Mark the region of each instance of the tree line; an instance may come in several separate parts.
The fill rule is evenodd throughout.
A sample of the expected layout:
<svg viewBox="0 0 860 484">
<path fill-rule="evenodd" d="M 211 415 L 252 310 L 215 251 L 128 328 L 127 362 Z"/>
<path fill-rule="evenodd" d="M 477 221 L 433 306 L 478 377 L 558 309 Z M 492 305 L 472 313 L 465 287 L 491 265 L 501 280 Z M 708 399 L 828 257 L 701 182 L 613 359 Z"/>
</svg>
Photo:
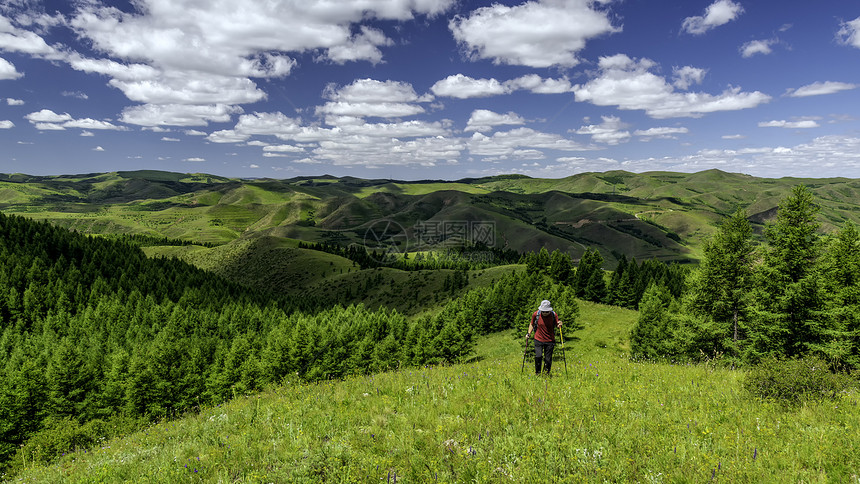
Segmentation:
<svg viewBox="0 0 860 484">
<path fill-rule="evenodd" d="M 346 246 L 331 242 L 312 243 L 300 241 L 298 247 L 330 253 L 343 257 L 350 260 L 361 269 L 368 269 L 380 267 L 387 267 L 409 271 L 449 269 L 454 270 L 478 270 L 500 265 L 517 263 L 521 257 L 518 251 L 507 248 L 490 247 L 482 243 L 450 247 L 442 249 L 423 252 L 419 252 L 410 258 L 408 253 L 387 253 L 379 249 L 371 250 L 357 244 L 353 244 Z"/>
<path fill-rule="evenodd" d="M 290 378 L 313 379 L 336 378 L 411 365 L 438 364 L 461 361 L 471 353 L 477 335 L 517 327 L 524 329 L 529 312 L 548 296 L 573 330 L 577 311 L 574 290 L 539 274 L 509 274 L 487 287 L 472 290 L 444 305 L 439 313 L 411 321 L 395 311 L 384 309 L 372 311 L 362 306 L 317 308 L 292 298 L 253 291 L 173 258 L 147 258 L 133 240 L 87 236 L 21 217 L 0 214 L 0 469 L 31 439 L 41 442 L 65 428 L 119 418 L 161 419 L 257 390 Z"/>
<path fill-rule="evenodd" d="M 687 266 L 680 264 L 669 264 L 656 260 L 646 260 L 639 263 L 634 259 L 628 260 L 625 255 L 621 255 L 618 266 L 612 272 L 607 283 L 607 271 L 603 270 L 604 259 L 597 249 L 587 248 L 576 265 L 570 255 L 557 249 L 550 253 L 545 247 L 537 252 L 529 252 L 521 257 L 520 263 L 526 265 L 527 273 L 545 274 L 558 283 L 570 286 L 578 298 L 590 301 L 633 309 L 637 309 L 646 289 L 652 284 L 664 288 L 674 297 L 679 297 L 684 289 L 689 270 Z"/>
<path fill-rule="evenodd" d="M 860 368 L 860 235 L 854 223 L 846 222 L 834 233 L 822 235 L 817 217 L 819 208 L 811 191 L 803 186 L 797 186 L 779 205 L 775 221 L 766 227 L 763 244 L 757 243 L 745 211 L 740 209 L 724 221 L 715 235 L 704 246 L 704 256 L 700 265 L 690 276 L 687 290 L 680 297 L 654 285 L 647 289 L 640 303 L 640 316 L 631 333 L 631 344 L 634 356 L 648 358 L 664 357 L 691 359 L 720 356 L 732 362 L 745 363 L 756 362 L 768 357 L 791 358 L 809 355 L 821 357 L 842 368 Z"/>
</svg>

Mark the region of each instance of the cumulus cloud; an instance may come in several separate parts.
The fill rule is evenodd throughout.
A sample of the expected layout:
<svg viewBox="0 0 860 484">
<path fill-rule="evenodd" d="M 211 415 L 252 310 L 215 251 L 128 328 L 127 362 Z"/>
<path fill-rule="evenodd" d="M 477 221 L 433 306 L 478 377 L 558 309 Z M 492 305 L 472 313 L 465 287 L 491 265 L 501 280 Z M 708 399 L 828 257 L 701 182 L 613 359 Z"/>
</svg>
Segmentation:
<svg viewBox="0 0 860 484">
<path fill-rule="evenodd" d="M 455 0 L 411 0 L 405 1 L 371 0 L 339 3 L 246 1 L 242 2 L 201 2 L 194 0 L 140 0 L 123 10 L 96 2 L 78 2 L 68 17 L 59 16 L 38 20 L 45 27 L 63 24 L 103 59 L 86 57 L 63 46 L 50 46 L 38 35 L 15 25 L 10 19 L 0 15 L 0 50 L 25 53 L 47 59 L 64 61 L 77 70 L 109 76 L 108 84 L 143 106 L 128 108 L 123 114 L 125 122 L 147 126 L 168 125 L 188 126 L 227 121 L 231 115 L 241 112 L 240 105 L 258 102 L 267 96 L 252 79 L 285 77 L 298 65 L 294 56 L 306 53 L 318 54 L 316 59 L 338 63 L 368 61 L 374 64 L 384 61 L 381 49 L 394 43 L 383 31 L 366 23 L 382 20 L 408 20 L 418 16 L 436 16 L 448 10 Z M 11 65 L 0 63 L 0 77 L 20 77 Z M 179 109 L 180 105 L 191 105 L 192 109 Z M 30 24 L 37 21 L 34 16 L 26 21 Z"/>
<path fill-rule="evenodd" d="M 362 25 L 360 33 L 352 36 L 347 43 L 330 47 L 327 51 L 328 58 L 334 62 L 340 64 L 350 61 L 354 61 L 367 60 L 374 64 L 381 62 L 383 56 L 378 47 L 393 45 L 393 41 L 385 36 L 383 32 L 377 29 L 370 28 Z"/>
<path fill-rule="evenodd" d="M 860 17 L 847 22 L 843 22 L 840 29 L 837 34 L 837 39 L 845 45 L 852 46 L 856 48 L 860 48 Z"/>
<path fill-rule="evenodd" d="M 189 162 L 202 162 L 206 161 L 205 158 L 199 157 L 190 157 L 182 160 L 182 161 Z"/>
<path fill-rule="evenodd" d="M 769 146 L 751 147 L 738 150 L 722 149 L 703 149 L 694 154 L 686 156 L 655 159 L 630 160 L 625 162 L 625 169 L 635 171 L 658 170 L 694 172 L 717 167 L 725 171 L 740 172 L 762 177 L 782 177 L 787 172 L 798 177 L 813 177 L 817 178 L 842 176 L 860 170 L 860 138 L 841 135 L 829 135 L 816 138 L 809 142 L 791 146 Z"/>
<path fill-rule="evenodd" d="M 436 96 L 457 98 L 461 99 L 508 94 L 518 90 L 527 90 L 537 94 L 555 94 L 569 92 L 573 89 L 570 82 L 567 78 L 554 79 L 550 78 L 545 79 L 535 74 L 531 74 L 503 82 L 493 78 L 487 79 L 477 79 L 461 74 L 455 74 L 436 82 L 430 89 Z"/>
<path fill-rule="evenodd" d="M 427 102 L 432 101 L 432 97 L 418 96 L 411 84 L 392 80 L 382 81 L 367 78 L 354 80 L 351 84 L 341 87 L 336 84 L 327 85 L 322 96 L 332 101 L 365 103 L 388 102 L 410 103 L 415 102 Z"/>
<path fill-rule="evenodd" d="M 10 129 L 14 127 L 15 125 L 12 121 L 8 120 L 0 120 L 0 129 Z"/>
<path fill-rule="evenodd" d="M 281 145 L 272 145 L 264 146 L 262 151 L 266 152 L 291 153 L 301 153 L 305 151 L 304 148 L 292 145 L 287 145 L 283 144 Z"/>
<path fill-rule="evenodd" d="M 15 106 L 24 105 L 25 101 L 23 100 L 11 98 L 6 98 L 6 101 L 9 106 Z"/>
<path fill-rule="evenodd" d="M 539 68 L 554 66 L 571 67 L 581 62 L 576 56 L 591 38 L 620 31 L 620 27 L 614 27 L 610 22 L 608 12 L 596 9 L 595 4 L 606 2 L 590 0 L 537 0 L 510 7 L 498 4 L 480 8 L 472 12 L 467 17 L 458 16 L 450 21 L 449 28 L 465 53 L 471 60 L 492 59 L 495 64 L 521 65 Z"/>
<path fill-rule="evenodd" d="M 0 15 L 0 51 L 23 53 L 51 60 L 59 59 L 61 56 L 57 49 L 47 44 L 42 37 L 35 33 L 15 26 L 10 18 Z"/>
<path fill-rule="evenodd" d="M 455 74 L 437 82 L 431 87 L 431 91 L 437 96 L 458 98 L 463 99 L 477 97 L 486 97 L 496 95 L 509 93 L 511 90 L 496 79 L 476 79 L 460 74 Z"/>
<path fill-rule="evenodd" d="M 505 82 L 505 86 L 512 90 L 526 90 L 540 94 L 554 94 L 570 92 L 572 86 L 567 78 L 554 79 L 550 78 L 545 79 L 536 74 L 530 74 Z"/>
<path fill-rule="evenodd" d="M 593 141 L 610 145 L 615 145 L 628 141 L 631 137 L 630 132 L 624 129 L 628 126 L 618 117 L 610 116 L 602 116 L 602 123 L 593 125 L 585 125 L 574 131 L 577 134 L 590 135 Z"/>
<path fill-rule="evenodd" d="M 761 54 L 766 55 L 772 53 L 772 46 L 778 41 L 775 39 L 766 39 L 764 40 L 756 40 L 750 41 L 742 45 L 740 49 L 742 57 L 747 58 L 754 56 L 752 55 Z"/>
<path fill-rule="evenodd" d="M 328 84 L 323 93 L 323 97 L 332 101 L 316 108 L 316 114 L 345 118 L 377 117 L 390 118 L 411 116 L 425 112 L 424 108 L 415 103 L 422 102 L 428 102 L 432 100 L 431 95 L 418 96 L 410 83 L 394 81 L 380 81 L 372 79 L 359 79 L 341 88 L 334 84 Z"/>
<path fill-rule="evenodd" d="M 97 146 L 91 150 L 95 151 L 102 152 L 106 150 L 104 148 L 100 146 Z"/>
<path fill-rule="evenodd" d="M 491 131 L 495 126 L 510 125 L 522 125 L 526 121 L 520 116 L 513 112 L 502 114 L 492 111 L 484 109 L 479 109 L 473 111 L 467 123 L 465 131 L 479 131 L 477 132 Z"/>
<path fill-rule="evenodd" d="M 847 83 L 841 82 L 828 81 L 824 82 L 817 82 L 800 87 L 796 89 L 789 89 L 786 93 L 787 96 L 792 97 L 805 97 L 830 94 L 846 90 L 851 90 L 857 88 L 858 84 Z"/>
<path fill-rule="evenodd" d="M 242 107 L 222 104 L 204 105 L 168 104 L 163 105 L 151 104 L 146 104 L 125 108 L 122 113 L 121 122 L 149 127 L 168 125 L 177 126 L 206 126 L 210 122 L 229 122 L 231 115 L 243 112 Z"/>
<path fill-rule="evenodd" d="M 758 127 L 774 127 L 794 129 L 801 129 L 816 128 L 820 126 L 814 119 L 805 119 L 794 121 L 778 120 L 774 120 L 765 122 L 759 122 Z"/>
<path fill-rule="evenodd" d="M 682 134 L 686 134 L 690 131 L 685 127 L 655 127 L 644 130 L 638 130 L 634 131 L 633 135 L 640 137 L 644 140 L 649 140 L 654 138 L 665 139 L 676 139 L 675 135 Z"/>
<path fill-rule="evenodd" d="M 162 136 L 161 141 L 170 142 L 180 142 L 180 139 L 176 138 L 168 137 L 163 137 Z"/>
<path fill-rule="evenodd" d="M 686 90 L 692 85 L 697 84 L 701 84 L 707 72 L 706 69 L 691 67 L 693 66 L 685 66 L 680 68 L 675 67 L 673 70 L 673 74 L 674 80 L 673 85 L 681 89 Z"/>
<path fill-rule="evenodd" d="M 739 87 L 731 87 L 718 95 L 696 92 L 675 92 L 674 87 L 663 78 L 649 71 L 657 65 L 649 59 L 634 60 L 623 54 L 600 58 L 599 63 L 600 70 L 598 76 L 584 84 L 574 86 L 573 90 L 577 101 L 588 102 L 602 106 L 615 106 L 624 110 L 643 110 L 652 118 L 698 117 L 711 112 L 747 109 L 769 101 L 771 97 L 758 91 L 752 92 L 742 92 Z"/>
<path fill-rule="evenodd" d="M 14 65 L 10 62 L 0 57 L 0 80 L 12 80 L 17 79 L 23 76 L 23 74 L 19 73 Z"/>
<path fill-rule="evenodd" d="M 37 112 L 32 112 L 23 117 L 40 130 L 63 130 L 67 128 L 78 128 L 88 130 L 128 130 L 123 126 L 118 126 L 108 121 L 97 120 L 89 118 L 74 119 L 68 112 L 60 114 L 48 109 L 44 109 Z"/>
<path fill-rule="evenodd" d="M 568 151 L 582 151 L 594 149 L 594 147 L 586 146 L 556 134 L 539 132 L 530 128 L 522 127 L 507 131 L 497 132 L 490 136 L 477 132 L 468 140 L 469 152 L 474 155 L 489 156 L 511 156 L 516 151 L 524 148 L 533 149 Z"/>
<path fill-rule="evenodd" d="M 700 35 L 714 28 L 725 24 L 737 18 L 744 11 L 741 5 L 730 0 L 718 0 L 707 7 L 704 15 L 688 17 L 682 22 L 682 31 L 695 35 Z"/>
</svg>

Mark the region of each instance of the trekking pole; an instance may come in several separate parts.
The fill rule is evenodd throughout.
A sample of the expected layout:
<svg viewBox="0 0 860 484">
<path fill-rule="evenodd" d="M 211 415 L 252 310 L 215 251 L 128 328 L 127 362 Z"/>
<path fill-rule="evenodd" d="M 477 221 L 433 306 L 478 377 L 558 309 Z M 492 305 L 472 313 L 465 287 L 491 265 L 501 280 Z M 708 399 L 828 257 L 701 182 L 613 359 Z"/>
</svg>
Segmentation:
<svg viewBox="0 0 860 484">
<path fill-rule="evenodd" d="M 564 341 L 562 329 L 563 328 L 559 327 L 559 334 L 561 339 L 562 353 L 564 363 L 565 367 L 565 375 L 568 376 L 568 374 L 566 362 L 566 355 L 564 349 Z"/>
<path fill-rule="evenodd" d="M 528 336 L 526 336 L 525 339 L 525 346 L 523 350 L 523 360 L 521 369 L 521 373 L 523 372 L 527 354 L 528 354 Z"/>
</svg>

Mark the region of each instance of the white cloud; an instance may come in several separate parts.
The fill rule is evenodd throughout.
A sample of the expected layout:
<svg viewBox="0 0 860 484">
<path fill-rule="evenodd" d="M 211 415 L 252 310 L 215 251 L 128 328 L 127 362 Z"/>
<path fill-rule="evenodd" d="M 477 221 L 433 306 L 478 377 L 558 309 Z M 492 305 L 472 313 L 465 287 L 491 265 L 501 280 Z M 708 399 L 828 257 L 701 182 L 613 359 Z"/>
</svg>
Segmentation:
<svg viewBox="0 0 860 484">
<path fill-rule="evenodd" d="M 682 24 L 682 30 L 687 33 L 695 35 L 702 34 L 714 28 L 725 24 L 737 18 L 744 10 L 741 5 L 730 0 L 719 0 L 708 6 L 703 16 L 697 16 L 687 17 Z"/>
<path fill-rule="evenodd" d="M 450 7 L 454 0 L 428 0 L 406 1 L 366 0 L 359 2 L 320 3 L 316 2 L 201 2 L 194 0 L 143 0 L 133 3 L 134 11 L 125 11 L 91 2 L 81 2 L 67 23 L 81 39 L 91 43 L 95 51 L 103 53 L 112 59 L 88 59 L 76 54 L 69 54 L 66 59 L 74 69 L 110 75 L 109 85 L 121 90 L 131 100 L 149 105 L 170 106 L 165 108 L 147 108 L 147 113 L 134 110 L 126 113 L 130 122 L 149 124 L 203 125 L 210 121 L 223 121 L 223 114 L 236 114 L 236 105 L 258 102 L 266 97 L 250 78 L 274 78 L 289 75 L 297 62 L 285 53 L 323 52 L 323 58 L 339 63 L 362 60 L 377 63 L 383 61 L 380 47 L 394 44 L 381 30 L 358 24 L 374 20 L 408 20 L 417 15 L 438 15 Z M 215 114 L 176 113 L 175 105 L 229 106 Z M 171 111 L 168 116 L 152 116 L 158 109 Z"/>
<path fill-rule="evenodd" d="M 63 130 L 66 128 L 78 128 L 88 130 L 127 130 L 126 127 L 114 125 L 113 123 L 89 118 L 75 119 L 68 113 L 59 114 L 48 109 L 44 109 L 40 111 L 30 113 L 23 117 L 40 130 Z"/>
<path fill-rule="evenodd" d="M 745 139 L 746 137 L 745 135 L 739 134 L 733 134 L 729 135 L 724 135 L 720 138 L 725 139 Z"/>
<path fill-rule="evenodd" d="M 89 99 L 89 96 L 85 93 L 78 91 L 63 91 L 60 95 L 67 97 L 73 97 L 79 99 L 85 100 Z"/>
<path fill-rule="evenodd" d="M 526 121 L 520 116 L 512 111 L 505 114 L 497 113 L 493 111 L 483 109 L 479 109 L 473 111 L 467 123 L 465 130 L 466 132 L 473 131 L 483 132 L 487 131 L 491 131 L 494 127 L 504 125 L 522 125 Z"/>
<path fill-rule="evenodd" d="M 530 74 L 505 82 L 505 86 L 512 90 L 528 90 L 534 93 L 543 94 L 555 94 L 569 92 L 571 91 L 571 84 L 567 78 L 555 79 L 550 78 L 544 79 L 536 74 Z"/>
<path fill-rule="evenodd" d="M 813 119 L 805 119 L 794 121 L 778 120 L 774 120 L 765 122 L 759 122 L 758 127 L 775 127 L 793 129 L 801 129 L 816 128 L 820 125 Z"/>
<path fill-rule="evenodd" d="M 387 38 L 382 31 L 365 26 L 361 26 L 361 33 L 355 35 L 347 42 L 343 44 L 331 47 L 327 51 L 328 58 L 334 62 L 340 64 L 350 61 L 355 61 L 366 60 L 376 64 L 382 61 L 382 53 L 378 47 L 393 45 L 393 41 Z"/>
<path fill-rule="evenodd" d="M 125 123 L 151 127 L 163 125 L 182 126 L 206 126 L 210 122 L 228 122 L 233 114 L 242 113 L 242 107 L 221 104 L 209 105 L 195 105 L 173 104 L 160 105 L 154 104 L 145 104 L 125 108 L 122 113 L 121 120 Z"/>
<path fill-rule="evenodd" d="M 19 73 L 14 65 L 10 62 L 0 57 L 0 80 L 14 80 L 19 78 L 23 76 L 23 74 Z"/>
<path fill-rule="evenodd" d="M 752 92 L 741 92 L 740 87 L 731 87 L 718 95 L 694 92 L 675 92 L 673 86 L 667 83 L 665 79 L 654 74 L 649 70 L 657 64 L 648 59 L 634 60 L 622 54 L 609 57 L 602 57 L 599 61 L 599 76 L 584 84 L 572 87 L 577 101 L 588 102 L 602 106 L 615 106 L 624 110 L 643 110 L 650 116 L 654 118 L 687 117 L 699 117 L 706 113 L 747 109 L 769 101 L 771 97 L 758 91 Z"/>
<path fill-rule="evenodd" d="M 291 145 L 271 145 L 263 147 L 263 152 L 291 153 L 302 153 L 306 150 L 300 147 Z"/>
<path fill-rule="evenodd" d="M 168 137 L 163 137 L 162 136 L 161 141 L 170 142 L 180 142 L 180 139 L 176 138 Z"/>
<path fill-rule="evenodd" d="M 322 96 L 332 101 L 355 103 L 373 103 L 386 102 L 407 103 L 429 101 L 433 98 L 419 97 L 411 84 L 405 82 L 391 81 L 380 81 L 368 78 L 354 80 L 351 84 L 341 88 L 334 84 L 329 84 L 325 89 Z"/>
<path fill-rule="evenodd" d="M 28 54 L 53 60 L 60 57 L 57 50 L 46 43 L 43 38 L 32 32 L 14 26 L 10 19 L 0 14 L 0 51 L 15 52 Z"/>
<path fill-rule="evenodd" d="M 436 82 L 430 89 L 436 96 L 451 97 L 462 99 L 477 97 L 485 97 L 502 94 L 506 94 L 510 92 L 510 88 L 504 85 L 496 79 L 476 79 L 460 74 L 455 74 Z"/>
<path fill-rule="evenodd" d="M 424 109 L 420 106 L 414 104 L 400 103 L 390 103 L 386 102 L 378 103 L 329 102 L 324 105 L 316 108 L 316 114 L 328 114 L 337 116 L 358 117 L 378 117 L 389 118 L 410 116 L 423 113 Z"/>
<path fill-rule="evenodd" d="M 693 66 L 686 66 L 679 68 L 673 68 L 674 79 L 673 85 L 684 91 L 694 84 L 701 84 L 707 72 L 706 69 L 691 67 Z"/>
<path fill-rule="evenodd" d="M 84 130 L 82 132 L 81 130 L 80 136 L 85 137 L 94 137 L 95 135 L 93 132 Z"/>
<path fill-rule="evenodd" d="M 368 117 L 398 118 L 418 114 L 425 112 L 424 108 L 415 103 L 422 102 L 429 102 L 433 96 L 427 95 L 418 97 L 410 83 L 391 81 L 381 81 L 370 79 L 359 79 L 341 88 L 334 84 L 328 84 L 323 93 L 323 97 L 332 101 L 316 108 L 316 115 L 329 115 L 329 124 L 346 124 L 351 118 L 353 123 L 364 123 L 357 118 Z"/>
<path fill-rule="evenodd" d="M 766 39 L 764 40 L 754 40 L 746 43 L 741 46 L 740 50 L 742 57 L 747 58 L 754 56 L 752 55 L 761 54 L 766 55 L 772 53 L 772 48 L 770 47 L 778 41 L 775 39 Z"/>
<path fill-rule="evenodd" d="M 15 125 L 12 121 L 8 120 L 0 120 L 0 129 L 10 129 L 14 127 Z"/>
<path fill-rule="evenodd" d="M 860 48 L 860 17 L 847 22 L 843 22 L 840 29 L 837 34 L 837 37 L 842 44 Z"/>
<path fill-rule="evenodd" d="M 120 90 L 132 101 L 151 104 L 187 104 L 191 105 L 218 104 L 234 105 L 238 104 L 253 103 L 264 99 L 266 95 L 263 91 L 259 90 L 254 82 L 247 78 L 221 76 L 203 73 L 176 72 L 160 76 L 156 79 L 137 80 L 131 81 L 112 79 L 108 84 Z"/>
<path fill-rule="evenodd" d="M 508 131 L 495 133 L 491 136 L 475 132 L 468 141 L 469 152 L 474 155 L 491 156 L 510 156 L 517 150 L 522 148 L 558 150 L 563 151 L 582 151 L 594 149 L 594 147 L 586 146 L 556 134 L 539 132 L 529 128 L 522 127 Z"/>
<path fill-rule="evenodd" d="M 475 10 L 466 17 L 457 16 L 449 22 L 449 27 L 466 54 L 471 60 L 492 59 L 495 64 L 521 65 L 540 68 L 555 66 L 571 67 L 579 64 L 577 53 L 585 47 L 587 40 L 605 34 L 617 32 L 622 29 L 612 26 L 607 12 L 594 9 L 595 3 L 606 3 L 590 0 L 536 0 L 512 7 L 496 4 Z"/>
<path fill-rule="evenodd" d="M 685 127 L 655 127 L 644 130 L 636 130 L 633 134 L 644 139 L 658 138 L 661 139 L 675 139 L 677 134 L 686 134 L 690 131 Z"/>
<path fill-rule="evenodd" d="M 24 100 L 15 99 L 11 98 L 7 98 L 6 100 L 8 105 L 11 106 L 17 106 L 26 104 Z"/>
<path fill-rule="evenodd" d="M 590 135 L 593 141 L 611 145 L 615 145 L 628 141 L 631 137 L 630 132 L 625 130 L 627 126 L 619 117 L 609 116 L 602 116 L 602 123 L 595 125 L 585 125 L 574 131 L 576 134 Z"/>
<path fill-rule="evenodd" d="M 705 149 L 688 156 L 653 159 L 630 160 L 625 162 L 625 169 L 633 171 L 664 170 L 669 171 L 695 172 L 711 168 L 719 168 L 724 171 L 745 173 L 761 177 L 783 177 L 787 172 L 796 177 L 840 177 L 860 170 L 860 137 L 829 135 L 816 138 L 810 142 L 789 147 L 783 146 L 769 147 L 765 146 L 746 148 L 741 150 Z"/>
<path fill-rule="evenodd" d="M 102 152 L 106 150 L 104 148 L 100 146 L 97 146 L 92 150 L 95 151 Z"/>
<path fill-rule="evenodd" d="M 190 129 L 192 130 L 186 130 L 185 129 L 184 134 L 188 136 L 207 136 L 207 133 L 202 131 L 196 130 Z"/>
<path fill-rule="evenodd" d="M 795 89 L 791 89 L 787 91 L 786 95 L 790 97 L 804 97 L 830 94 L 846 90 L 851 90 L 857 88 L 859 84 L 854 84 L 841 82 L 827 81 L 825 82 L 817 82 Z"/>
<path fill-rule="evenodd" d="M 199 157 L 189 157 L 191 158 L 186 158 L 181 161 L 190 162 L 202 162 L 206 161 L 205 158 Z"/>
<path fill-rule="evenodd" d="M 59 114 L 48 109 L 44 109 L 40 111 L 27 114 L 27 115 L 23 117 L 32 123 L 61 123 L 73 120 L 73 117 L 67 113 Z"/>
</svg>

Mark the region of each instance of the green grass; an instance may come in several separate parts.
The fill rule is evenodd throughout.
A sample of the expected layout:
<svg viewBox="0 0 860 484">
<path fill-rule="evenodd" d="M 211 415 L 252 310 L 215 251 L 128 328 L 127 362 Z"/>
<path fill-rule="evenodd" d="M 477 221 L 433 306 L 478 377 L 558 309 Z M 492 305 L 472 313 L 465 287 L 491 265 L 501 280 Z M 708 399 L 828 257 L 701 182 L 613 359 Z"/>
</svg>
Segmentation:
<svg viewBox="0 0 860 484">
<path fill-rule="evenodd" d="M 740 388 L 744 372 L 711 367 L 632 362 L 619 356 L 619 348 L 601 348 L 593 342 L 610 339 L 629 328 L 636 313 L 597 305 L 583 305 L 582 316 L 587 326 L 565 342 L 566 372 L 559 348 L 552 378 L 539 378 L 522 369 L 520 341 L 509 333 L 491 335 L 482 340 L 471 363 L 439 368 L 406 368 L 381 374 L 313 384 L 289 382 L 258 395 L 244 396 L 179 420 L 156 424 L 142 431 L 102 443 L 99 447 L 67 454 L 48 465 L 28 466 L 10 482 L 46 483 L 69 482 L 394 482 L 441 482 L 858 482 L 860 455 L 858 394 L 845 394 L 837 401 L 808 404 L 791 410 L 747 396 Z"/>
<path fill-rule="evenodd" d="M 859 181 L 848 179 L 767 179 L 710 170 L 694 174 L 659 172 L 636 174 L 624 172 L 585 173 L 559 179 L 500 176 L 474 180 L 407 182 L 326 177 L 279 180 L 240 180 L 207 175 L 145 171 L 63 176 L 0 175 L 0 208 L 6 213 L 22 214 L 88 233 L 134 233 L 221 244 L 255 233 L 323 242 L 333 236 L 347 243 L 361 243 L 368 227 L 378 221 L 395 220 L 409 230 L 419 223 L 446 221 L 478 221 L 495 223 L 498 246 L 521 251 L 561 249 L 578 258 L 587 247 L 599 248 L 609 269 L 615 266 L 614 251 L 638 259 L 693 260 L 699 257 L 703 241 L 714 232 L 716 224 L 739 206 L 746 208 L 759 233 L 762 225 L 772 219 L 776 205 L 797 183 L 808 183 L 820 202 L 822 230 L 828 233 L 848 220 L 860 223 Z M 679 245 L 662 230 L 635 218 L 640 213 L 681 238 Z"/>
</svg>

